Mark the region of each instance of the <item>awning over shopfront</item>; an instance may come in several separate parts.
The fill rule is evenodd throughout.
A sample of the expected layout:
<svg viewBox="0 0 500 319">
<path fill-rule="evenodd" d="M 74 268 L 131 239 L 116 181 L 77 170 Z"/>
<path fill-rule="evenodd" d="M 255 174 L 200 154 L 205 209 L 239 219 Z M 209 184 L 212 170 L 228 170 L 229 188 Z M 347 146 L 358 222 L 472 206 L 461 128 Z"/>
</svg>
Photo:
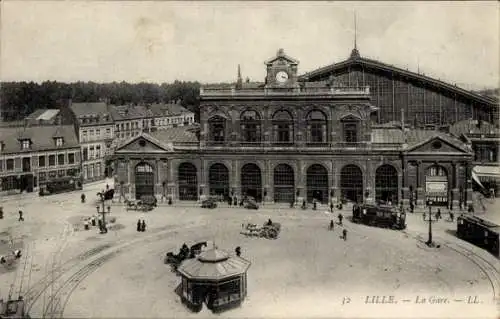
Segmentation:
<svg viewBox="0 0 500 319">
<path fill-rule="evenodd" d="M 500 167 L 498 166 L 475 166 L 472 170 L 472 176 L 473 180 L 481 186 L 484 187 L 481 183 L 482 182 L 491 182 L 500 181 Z"/>
</svg>

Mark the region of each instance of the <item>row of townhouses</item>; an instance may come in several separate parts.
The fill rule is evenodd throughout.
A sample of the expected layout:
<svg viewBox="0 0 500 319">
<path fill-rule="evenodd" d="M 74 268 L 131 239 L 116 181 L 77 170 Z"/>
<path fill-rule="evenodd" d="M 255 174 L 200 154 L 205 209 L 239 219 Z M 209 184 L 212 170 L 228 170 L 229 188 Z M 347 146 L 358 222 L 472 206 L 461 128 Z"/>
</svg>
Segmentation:
<svg viewBox="0 0 500 319">
<path fill-rule="evenodd" d="M 71 103 L 67 106 L 56 109 L 39 109 L 14 125 L 7 123 L 0 124 L 0 194 L 18 193 L 23 191 L 32 192 L 51 179 L 70 177 L 80 178 L 85 182 L 100 180 L 111 173 L 108 159 L 119 144 L 143 132 L 151 132 L 195 123 L 194 113 L 177 104 L 165 104 L 118 106 L 110 105 L 105 102 L 87 103 Z"/>
</svg>

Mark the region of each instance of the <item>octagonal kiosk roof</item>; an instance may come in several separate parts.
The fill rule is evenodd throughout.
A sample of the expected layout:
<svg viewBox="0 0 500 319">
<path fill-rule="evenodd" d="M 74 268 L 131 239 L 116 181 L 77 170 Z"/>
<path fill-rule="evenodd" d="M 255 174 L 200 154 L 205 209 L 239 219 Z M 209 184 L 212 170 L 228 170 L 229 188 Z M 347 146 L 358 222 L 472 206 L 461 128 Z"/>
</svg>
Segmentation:
<svg viewBox="0 0 500 319">
<path fill-rule="evenodd" d="M 178 270 L 182 275 L 189 279 L 208 281 L 219 281 L 231 277 L 240 275 L 246 272 L 252 262 L 237 256 L 231 256 L 225 251 L 214 248 L 201 253 L 197 258 L 190 259 L 183 261 Z"/>
</svg>

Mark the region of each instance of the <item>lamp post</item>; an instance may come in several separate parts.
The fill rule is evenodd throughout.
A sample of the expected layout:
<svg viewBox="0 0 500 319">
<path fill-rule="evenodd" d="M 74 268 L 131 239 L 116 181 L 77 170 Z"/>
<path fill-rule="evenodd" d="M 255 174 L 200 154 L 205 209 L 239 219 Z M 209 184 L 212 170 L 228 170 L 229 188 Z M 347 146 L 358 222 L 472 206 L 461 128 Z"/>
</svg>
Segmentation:
<svg viewBox="0 0 500 319">
<path fill-rule="evenodd" d="M 428 200 L 427 203 L 429 210 L 429 215 L 427 219 L 426 220 L 424 216 L 424 221 L 427 221 L 428 223 L 428 240 L 426 243 L 429 247 L 432 246 L 433 242 L 432 237 L 432 222 L 436 221 L 436 219 L 433 219 L 432 216 L 432 208 L 433 202 L 432 200 Z"/>
<path fill-rule="evenodd" d="M 107 207 L 107 211 L 106 213 L 105 204 L 105 194 L 104 192 L 100 192 L 96 194 L 99 196 L 101 204 L 96 206 L 97 213 L 98 215 L 101 214 L 102 216 L 102 228 L 100 229 L 101 233 L 107 233 L 107 231 L 105 215 L 110 213 L 111 211 L 111 207 L 109 206 Z"/>
</svg>

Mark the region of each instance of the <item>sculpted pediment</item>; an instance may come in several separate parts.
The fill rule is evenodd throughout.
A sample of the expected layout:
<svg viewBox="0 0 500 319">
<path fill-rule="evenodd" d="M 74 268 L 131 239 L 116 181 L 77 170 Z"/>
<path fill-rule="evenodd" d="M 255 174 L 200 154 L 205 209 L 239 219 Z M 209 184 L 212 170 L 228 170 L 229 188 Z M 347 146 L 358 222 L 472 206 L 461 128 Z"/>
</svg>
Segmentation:
<svg viewBox="0 0 500 319">
<path fill-rule="evenodd" d="M 165 153 L 174 151 L 173 146 L 159 141 L 145 134 L 141 134 L 126 142 L 123 145 L 119 146 L 115 153 Z"/>
<path fill-rule="evenodd" d="M 435 154 L 444 153 L 448 154 L 451 153 L 459 153 L 461 154 L 468 153 L 468 150 L 464 148 L 464 146 L 456 144 L 439 137 L 435 137 L 430 139 L 429 139 L 412 146 L 410 146 L 407 150 L 408 153 L 431 153 Z"/>
</svg>

